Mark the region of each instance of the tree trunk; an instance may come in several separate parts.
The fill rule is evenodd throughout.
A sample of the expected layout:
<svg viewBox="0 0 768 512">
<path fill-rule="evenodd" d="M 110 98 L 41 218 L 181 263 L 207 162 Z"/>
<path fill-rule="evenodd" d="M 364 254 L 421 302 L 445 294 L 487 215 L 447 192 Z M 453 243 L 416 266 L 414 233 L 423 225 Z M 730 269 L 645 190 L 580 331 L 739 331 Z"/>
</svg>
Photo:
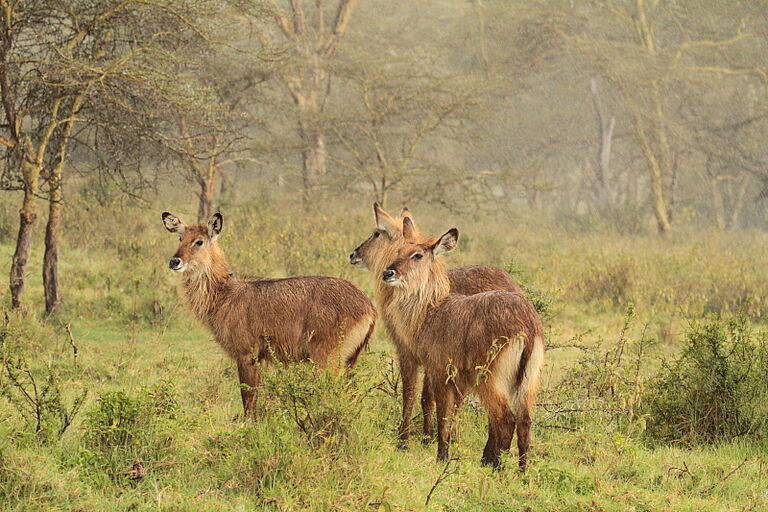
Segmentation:
<svg viewBox="0 0 768 512">
<path fill-rule="evenodd" d="M 206 223 L 213 213 L 213 206 L 215 198 L 216 190 L 217 158 L 213 157 L 209 157 L 205 168 L 201 168 L 198 180 L 200 187 L 199 199 L 198 218 L 199 223 Z"/>
<path fill-rule="evenodd" d="M 737 228 L 740 221 L 740 217 L 744 207 L 747 189 L 751 180 L 749 175 L 745 175 L 739 185 L 738 191 L 736 191 L 733 207 L 731 208 L 730 228 L 733 229 Z"/>
<path fill-rule="evenodd" d="M 215 196 L 215 178 L 211 179 L 201 179 L 200 182 L 199 203 L 198 214 L 198 223 L 206 223 L 213 213 L 213 204 Z"/>
<path fill-rule="evenodd" d="M 660 235 L 666 236 L 670 233 L 672 228 L 671 221 L 671 216 L 665 195 L 665 172 L 657 156 L 651 141 L 648 136 L 644 122 L 638 108 L 635 106 L 633 113 L 635 128 L 640 144 L 642 150 L 647 163 L 650 177 L 651 187 L 651 197 L 653 209 L 657 224 L 657 228 Z"/>
<path fill-rule="evenodd" d="M 324 135 L 315 129 L 307 129 L 304 123 L 300 123 L 300 132 L 303 146 L 302 153 L 302 177 L 304 196 L 303 198 L 305 207 L 309 205 L 313 194 L 325 176 L 326 172 L 325 139 Z"/>
<path fill-rule="evenodd" d="M 59 310 L 61 305 L 58 266 L 58 258 L 60 242 L 60 231 L 62 202 L 60 174 L 56 178 L 58 183 L 50 185 L 56 189 L 51 191 L 49 199 L 49 212 L 45 236 L 45 247 L 43 265 L 43 284 L 45 295 L 45 305 L 46 313 L 50 314 Z"/>
<path fill-rule="evenodd" d="M 612 140 L 615 124 L 615 118 L 611 117 L 609 121 L 606 120 L 600 100 L 599 93 L 596 80 L 593 77 L 590 81 L 590 88 L 592 95 L 592 104 L 598 129 L 598 136 L 599 142 L 596 161 L 597 165 L 594 171 L 594 181 L 591 192 L 598 211 L 603 212 L 609 200 L 609 189 L 608 182 L 610 170 L 610 160 Z"/>
<path fill-rule="evenodd" d="M 24 291 L 26 276 L 26 268 L 28 261 L 31 246 L 32 232 L 37 215 L 35 211 L 35 195 L 28 185 L 24 191 L 24 199 L 22 208 L 20 211 L 20 221 L 15 250 L 12 260 L 10 275 L 11 309 L 18 309 L 22 306 L 21 297 Z"/>
</svg>

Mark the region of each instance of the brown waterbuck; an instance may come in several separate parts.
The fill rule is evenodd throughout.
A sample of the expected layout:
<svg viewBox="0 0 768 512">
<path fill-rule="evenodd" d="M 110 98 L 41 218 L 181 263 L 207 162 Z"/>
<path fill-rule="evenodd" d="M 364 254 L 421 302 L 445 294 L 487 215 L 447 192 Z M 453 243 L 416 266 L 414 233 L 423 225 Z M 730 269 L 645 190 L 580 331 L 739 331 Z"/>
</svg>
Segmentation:
<svg viewBox="0 0 768 512">
<path fill-rule="evenodd" d="M 220 213 L 214 214 L 207 225 L 188 225 L 172 214 L 164 212 L 161 217 L 167 230 L 179 236 L 180 245 L 168 264 L 171 269 L 181 273 L 187 303 L 195 317 L 211 330 L 217 342 L 237 364 L 243 404 L 246 415 L 253 413 L 255 390 L 260 380 L 259 363 L 274 358 L 284 362 L 310 360 L 323 367 L 337 368 L 354 365 L 360 352 L 368 342 L 375 328 L 376 312 L 371 302 L 364 293 L 348 281 L 332 277 L 310 276 L 278 279 L 233 277 L 217 241 L 224 220 Z"/>
<path fill-rule="evenodd" d="M 386 314 L 398 336 L 410 347 L 423 367 L 437 406 L 438 426 L 438 460 L 447 460 L 454 410 L 469 392 L 476 390 L 489 418 L 489 434 L 482 458 L 482 463 L 498 466 L 500 453 L 509 449 L 514 434 L 517 429 L 520 468 L 525 470 L 530 440 L 531 413 L 534 403 L 544 356 L 543 329 L 539 316 L 530 302 L 520 294 L 506 291 L 490 291 L 467 296 L 452 293 L 442 254 L 454 249 L 458 242 L 458 231 L 452 228 L 435 242 L 408 244 L 400 248 L 396 256 L 382 273 L 381 280 L 392 289 L 392 298 Z M 416 236 L 409 218 L 403 219 L 403 234 L 406 240 Z"/>
<path fill-rule="evenodd" d="M 399 435 L 401 442 L 405 443 L 409 439 L 412 411 L 415 400 L 419 369 L 418 360 L 412 346 L 403 341 L 393 327 L 389 307 L 393 299 L 393 290 L 381 280 L 382 272 L 395 258 L 401 248 L 411 242 L 434 243 L 437 239 L 423 237 L 416 227 L 410 212 L 405 208 L 400 217 L 393 217 L 374 202 L 374 213 L 376 225 L 374 232 L 351 253 L 349 258 L 352 265 L 370 270 L 375 279 L 375 298 L 389 336 L 395 346 L 403 382 L 403 407 Z M 522 290 L 504 270 L 487 266 L 470 266 L 461 268 L 449 269 L 447 273 L 451 292 L 462 295 L 468 295 L 495 290 L 504 290 L 523 294 Z M 433 430 L 434 402 L 430 395 L 429 386 L 425 378 L 421 397 L 424 425 L 424 440 L 431 439 Z M 403 234 L 403 220 L 406 216 L 411 222 L 410 239 L 406 240 Z"/>
</svg>

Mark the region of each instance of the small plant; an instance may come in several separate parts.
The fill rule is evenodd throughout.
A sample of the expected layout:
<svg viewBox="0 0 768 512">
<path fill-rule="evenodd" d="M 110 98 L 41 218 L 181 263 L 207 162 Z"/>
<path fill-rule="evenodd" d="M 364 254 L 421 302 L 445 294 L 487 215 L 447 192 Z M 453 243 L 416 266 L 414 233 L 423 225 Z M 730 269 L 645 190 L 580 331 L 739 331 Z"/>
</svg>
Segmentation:
<svg viewBox="0 0 768 512">
<path fill-rule="evenodd" d="M 623 325 L 614 343 L 607 348 L 586 346 L 580 343 L 573 345 L 583 350 L 583 355 L 555 388 L 549 391 L 541 404 L 556 427 L 575 431 L 586 422 L 601 425 L 610 431 L 618 428 L 623 431 L 642 430 L 644 419 L 641 409 L 642 393 L 645 388 L 644 369 L 650 349 L 656 340 L 646 337 L 644 330 L 639 339 L 630 339 L 629 332 L 635 317 L 635 306 L 630 302 L 625 312 Z"/>
<path fill-rule="evenodd" d="M 87 390 L 83 390 L 68 403 L 64 398 L 63 385 L 53 364 L 49 362 L 41 369 L 33 369 L 21 352 L 12 350 L 7 341 L 10 331 L 6 324 L 0 331 L 0 349 L 2 353 L 2 377 L 0 381 L 0 392 L 5 399 L 9 401 L 15 410 L 24 420 L 24 432 L 31 433 L 38 442 L 49 443 L 60 439 L 71 425 L 80 410 L 87 395 Z"/>
<path fill-rule="evenodd" d="M 272 401 L 271 405 L 290 418 L 305 438 L 314 448 L 323 445 L 338 446 L 349 440 L 353 430 L 352 426 L 363 410 L 363 401 L 376 386 L 366 389 L 361 387 L 356 374 L 335 374 L 332 370 L 319 368 L 316 364 L 286 364 L 278 363 L 269 371 L 265 372 L 264 386 L 266 395 Z"/>
<path fill-rule="evenodd" d="M 671 362 L 665 362 L 657 376 L 649 385 L 644 395 L 645 409 L 651 418 L 646 428 L 649 438 L 659 441 L 693 445 L 742 438 L 765 444 L 768 427 L 768 334 L 754 332 L 743 315 L 727 321 L 717 317 L 692 325 L 682 356 Z"/>
<path fill-rule="evenodd" d="M 100 394 L 95 405 L 86 415 L 85 429 L 79 449 L 78 464 L 97 470 L 97 474 L 108 474 L 112 479 L 129 480 L 138 480 L 161 459 L 171 443 L 179 427 L 177 419 L 178 404 L 173 386 L 168 382 L 162 382 L 149 388 L 145 388 L 135 398 L 122 391 L 114 391 Z"/>
<path fill-rule="evenodd" d="M 628 302 L 631 298 L 634 282 L 634 267 L 632 263 L 627 261 L 621 261 L 596 267 L 596 266 L 575 285 L 576 290 L 585 302 L 599 301 L 604 300 L 615 306 L 619 306 Z"/>
</svg>

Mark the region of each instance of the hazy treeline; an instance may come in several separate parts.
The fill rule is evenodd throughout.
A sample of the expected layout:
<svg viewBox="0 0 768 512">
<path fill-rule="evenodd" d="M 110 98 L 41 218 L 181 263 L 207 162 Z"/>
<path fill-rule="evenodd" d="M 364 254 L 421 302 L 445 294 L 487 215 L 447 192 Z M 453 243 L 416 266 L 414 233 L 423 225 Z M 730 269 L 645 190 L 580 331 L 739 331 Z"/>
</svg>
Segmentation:
<svg viewBox="0 0 768 512">
<path fill-rule="evenodd" d="M 653 228 L 665 236 L 681 225 L 763 229 L 768 219 L 768 161 L 764 142 L 768 133 L 768 22 L 766 2 L 683 2 L 667 0 L 565 1 L 445 0 L 413 2 L 338 0 L 293 1 L 263 0 L 1 0 L 3 30 L 0 35 L 0 139 L 5 151 L 0 184 L 20 210 L 10 281 L 13 307 L 20 306 L 34 230 L 45 224 L 44 285 L 48 312 L 59 308 L 58 257 L 62 210 L 75 192 L 88 201 L 102 202 L 116 194 L 138 202 L 169 186 L 196 194 L 199 218 L 206 218 L 235 186 L 257 176 L 289 191 L 296 205 L 310 210 L 324 198 L 341 196 L 393 205 L 429 202 L 460 211 L 490 211 L 515 207 L 634 232 Z"/>
</svg>

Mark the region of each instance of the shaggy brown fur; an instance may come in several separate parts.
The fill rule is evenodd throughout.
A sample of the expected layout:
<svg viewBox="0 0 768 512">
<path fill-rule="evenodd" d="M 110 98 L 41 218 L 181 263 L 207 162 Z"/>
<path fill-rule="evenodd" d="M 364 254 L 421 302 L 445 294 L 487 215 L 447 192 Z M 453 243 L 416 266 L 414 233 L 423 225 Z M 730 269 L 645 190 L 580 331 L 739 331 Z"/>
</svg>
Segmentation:
<svg viewBox="0 0 768 512">
<path fill-rule="evenodd" d="M 242 398 L 246 414 L 252 413 L 256 387 L 259 382 L 259 370 L 255 363 L 275 358 L 283 362 L 311 360 L 324 367 L 352 366 L 374 331 L 376 318 L 375 308 L 365 294 L 348 281 L 331 277 L 315 276 L 278 279 L 232 277 L 217 241 L 222 223 L 221 214 L 215 214 L 208 225 L 188 226 L 166 211 L 162 216 L 166 229 L 180 235 L 180 246 L 170 262 L 171 269 L 182 272 L 184 290 L 188 305 L 195 316 L 212 331 L 217 342 L 237 363 L 240 381 L 243 385 Z"/>
<path fill-rule="evenodd" d="M 375 283 L 375 299 L 390 338 L 395 346 L 403 382 L 403 403 L 402 418 L 399 430 L 399 438 L 404 444 L 409 438 L 413 406 L 415 402 L 419 368 L 416 356 L 411 349 L 399 336 L 392 326 L 392 321 L 387 314 L 388 306 L 393 301 L 393 290 L 381 280 L 381 273 L 394 259 L 400 249 L 410 242 L 433 243 L 437 240 L 423 236 L 416 227 L 411 214 L 406 208 L 399 217 L 393 217 L 374 203 L 374 213 L 377 227 L 373 234 L 356 248 L 350 255 L 350 263 L 355 266 L 369 269 L 374 277 Z M 523 291 L 503 269 L 486 266 L 470 266 L 461 268 L 449 269 L 447 273 L 451 292 L 463 295 L 468 295 L 495 290 L 505 290 L 523 295 Z M 424 421 L 423 428 L 425 442 L 432 438 L 435 407 L 426 378 L 423 384 L 421 400 Z M 403 221 L 406 217 L 410 219 L 413 229 L 409 241 L 403 235 Z"/>
<path fill-rule="evenodd" d="M 530 441 L 530 417 L 537 390 L 544 351 L 542 322 L 531 303 L 520 294 L 503 291 L 491 291 L 468 296 L 451 293 L 444 262 L 440 255 L 455 248 L 459 232 L 453 228 L 434 243 L 409 244 L 401 248 L 395 258 L 382 274 L 382 281 L 392 289 L 392 298 L 384 314 L 400 338 L 406 342 L 424 368 L 437 405 L 438 423 L 438 460 L 447 460 L 452 417 L 456 408 L 467 393 L 476 390 L 489 416 L 489 435 L 482 459 L 483 463 L 498 466 L 501 450 L 508 450 L 516 427 L 518 436 L 519 462 L 521 469 L 525 469 Z M 403 223 L 404 234 L 408 239 L 412 226 L 408 218 Z"/>
</svg>

